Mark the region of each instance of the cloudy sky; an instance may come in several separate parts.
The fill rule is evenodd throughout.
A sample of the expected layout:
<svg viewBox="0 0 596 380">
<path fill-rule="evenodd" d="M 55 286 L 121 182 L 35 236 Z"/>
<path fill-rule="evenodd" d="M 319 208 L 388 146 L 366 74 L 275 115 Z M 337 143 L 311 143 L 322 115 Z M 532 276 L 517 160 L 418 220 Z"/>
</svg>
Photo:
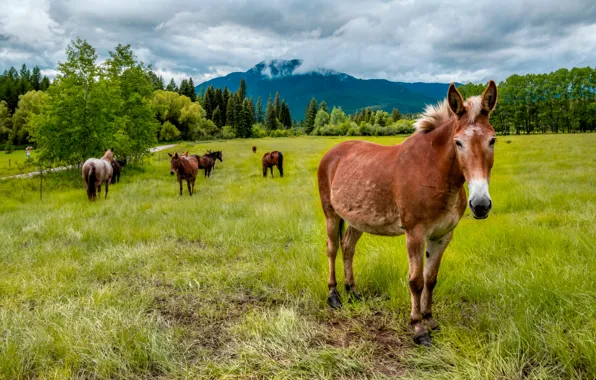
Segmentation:
<svg viewBox="0 0 596 380">
<path fill-rule="evenodd" d="M 596 65 L 596 0 L 481 0 L 469 1 L 415 0 L 377 1 L 365 0 L 321 1 L 315 0 L 283 1 L 221 0 L 213 1 L 191 0 L 3 0 L 0 15 L 0 70 L 24 64 L 41 66 L 49 75 L 64 56 L 64 49 L 71 39 L 81 36 L 97 49 L 102 60 L 117 43 L 131 44 L 140 60 L 153 65 L 166 80 L 192 76 L 196 83 L 234 71 L 245 71 L 261 60 L 280 58 L 301 58 L 307 68 L 325 68 L 345 72 L 360 78 L 381 78 L 403 81 L 484 81 L 490 78 L 501 80 L 513 73 L 548 72 L 564 67 Z"/>
</svg>

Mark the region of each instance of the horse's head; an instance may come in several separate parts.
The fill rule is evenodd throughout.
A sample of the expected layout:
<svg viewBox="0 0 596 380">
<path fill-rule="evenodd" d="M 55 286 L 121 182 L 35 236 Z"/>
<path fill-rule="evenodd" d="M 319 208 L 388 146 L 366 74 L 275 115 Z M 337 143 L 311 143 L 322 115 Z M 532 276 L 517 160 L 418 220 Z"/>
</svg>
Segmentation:
<svg viewBox="0 0 596 380">
<path fill-rule="evenodd" d="M 104 150 L 104 154 L 102 158 L 112 163 L 114 162 L 114 158 L 113 149 L 106 149 L 108 150 Z"/>
<path fill-rule="evenodd" d="M 173 175 L 177 172 L 181 164 L 181 157 L 176 151 L 173 155 L 169 153 L 167 154 L 171 157 L 170 164 L 170 174 Z"/>
<path fill-rule="evenodd" d="M 450 108 L 456 116 L 456 125 L 454 135 L 454 142 L 457 160 L 469 187 L 469 193 L 468 204 L 475 219 L 483 219 L 487 217 L 492 207 L 492 203 L 489 193 L 490 172 L 494 161 L 494 146 L 496 139 L 495 132 L 489 121 L 490 112 L 495 108 L 497 101 L 497 88 L 495 82 L 491 80 L 482 96 L 468 98 L 465 102 L 453 83 L 449 86 L 448 97 L 448 103 Z"/>
<path fill-rule="evenodd" d="M 223 156 L 222 151 L 218 151 L 214 153 L 216 153 L 216 156 L 215 157 L 221 161 L 219 162 L 223 162 Z"/>
</svg>

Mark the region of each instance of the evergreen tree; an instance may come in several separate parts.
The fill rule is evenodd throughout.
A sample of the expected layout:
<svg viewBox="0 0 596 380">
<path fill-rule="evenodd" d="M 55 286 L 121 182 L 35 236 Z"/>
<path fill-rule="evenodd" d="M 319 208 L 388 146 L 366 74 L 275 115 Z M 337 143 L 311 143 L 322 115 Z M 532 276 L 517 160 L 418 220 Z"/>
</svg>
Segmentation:
<svg viewBox="0 0 596 380">
<path fill-rule="evenodd" d="M 268 101 L 266 110 L 265 127 L 268 132 L 270 132 L 273 130 L 277 129 L 277 121 L 276 112 L 271 95 L 270 94 Z"/>
<path fill-rule="evenodd" d="M 279 119 L 285 129 L 289 129 L 292 125 L 292 121 L 290 113 L 289 108 L 285 102 L 285 100 L 282 100 L 281 106 L 280 119 Z"/>
<path fill-rule="evenodd" d="M 185 79 L 183 79 L 178 90 L 178 92 L 179 94 L 187 96 L 188 92 L 188 81 Z"/>
<path fill-rule="evenodd" d="M 400 111 L 396 108 L 393 108 L 391 118 L 394 123 L 401 119 L 401 115 Z"/>
<path fill-rule="evenodd" d="M 39 91 L 41 87 L 41 82 L 42 78 L 41 77 L 41 73 L 39 67 L 35 66 L 33 69 L 30 80 L 30 84 L 33 90 Z"/>
<path fill-rule="evenodd" d="M 222 118 L 222 112 L 219 106 L 220 105 L 218 105 L 213 112 L 212 116 L 212 120 L 217 127 L 219 128 L 223 127 Z"/>
<path fill-rule="evenodd" d="M 329 113 L 328 107 L 326 102 L 327 101 L 323 100 L 320 105 L 319 109 L 323 110 L 327 113 Z"/>
<path fill-rule="evenodd" d="M 281 101 L 280 97 L 279 92 L 276 92 L 275 99 L 274 108 L 275 106 L 275 112 L 277 119 L 280 119 L 281 111 Z"/>
<path fill-rule="evenodd" d="M 236 101 L 235 103 L 236 97 L 233 95 L 229 96 L 229 97 L 226 109 L 226 125 L 233 127 L 235 126 L 235 122 L 236 120 L 235 116 L 236 112 Z"/>
<path fill-rule="evenodd" d="M 257 100 L 256 108 L 256 112 L 255 116 L 256 120 L 258 123 L 262 123 L 263 122 L 264 114 L 262 107 L 262 101 L 260 95 Z"/>
<path fill-rule="evenodd" d="M 209 86 L 206 91 L 204 96 L 203 105 L 206 115 L 207 120 L 212 120 L 212 114 L 216 106 L 217 106 L 215 98 L 215 91 L 213 87 L 214 86 Z"/>
<path fill-rule="evenodd" d="M 187 95 L 191 100 L 193 102 L 197 101 L 196 100 L 196 91 L 194 83 L 192 77 L 190 77 L 188 83 L 188 91 Z"/>
<path fill-rule="evenodd" d="M 172 78 L 168 85 L 167 85 L 166 89 L 167 91 L 178 92 L 178 88 L 173 78 Z"/>
<path fill-rule="evenodd" d="M 305 132 L 306 134 L 310 134 L 314 128 L 314 126 L 316 115 L 318 111 L 318 105 L 316 99 L 313 97 L 308 105 L 305 113 L 304 124 Z"/>
<path fill-rule="evenodd" d="M 41 81 L 40 88 L 40 90 L 45 91 L 47 91 L 50 86 L 50 81 L 48 77 L 44 75 Z"/>
<path fill-rule="evenodd" d="M 242 80 L 241 78 L 240 83 L 237 92 L 240 102 L 243 102 L 247 95 L 247 91 L 246 84 L 243 78 Z"/>
</svg>

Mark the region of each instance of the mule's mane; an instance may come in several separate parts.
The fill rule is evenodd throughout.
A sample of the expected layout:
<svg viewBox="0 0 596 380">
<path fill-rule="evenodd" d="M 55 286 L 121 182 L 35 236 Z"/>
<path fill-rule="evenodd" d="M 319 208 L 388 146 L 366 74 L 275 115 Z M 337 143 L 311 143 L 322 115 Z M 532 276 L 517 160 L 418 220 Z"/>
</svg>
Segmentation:
<svg viewBox="0 0 596 380">
<path fill-rule="evenodd" d="M 427 105 L 423 114 L 418 118 L 414 124 L 415 132 L 422 133 L 427 133 L 437 128 L 449 120 L 454 114 L 449 105 L 447 100 L 444 101 L 435 105 Z M 482 109 L 482 100 L 481 96 L 475 96 L 467 99 L 464 104 L 466 111 L 466 115 L 470 123 L 473 123 L 478 116 L 479 116 Z"/>
</svg>

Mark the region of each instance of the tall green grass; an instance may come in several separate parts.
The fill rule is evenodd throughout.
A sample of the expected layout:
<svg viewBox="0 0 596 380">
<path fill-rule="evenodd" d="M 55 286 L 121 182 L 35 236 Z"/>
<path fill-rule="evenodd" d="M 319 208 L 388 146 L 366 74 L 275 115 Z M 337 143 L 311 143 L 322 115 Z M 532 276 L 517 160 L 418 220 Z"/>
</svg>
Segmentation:
<svg viewBox="0 0 596 380">
<path fill-rule="evenodd" d="M 49 378 L 82 377 L 110 378 L 167 377 L 383 378 L 387 377 L 463 379 L 478 378 L 595 378 L 596 370 L 596 135 L 566 135 L 562 136 L 515 136 L 499 138 L 490 189 L 494 207 L 489 218 L 480 222 L 465 214 L 444 257 L 435 294 L 434 313 L 442 328 L 430 349 L 414 346 L 408 329 L 409 297 L 404 239 L 364 235 L 357 247 L 354 275 L 365 300 L 334 312 L 325 305 L 327 269 L 324 223 L 316 186 L 316 169 L 322 154 L 345 138 L 301 138 L 218 141 L 178 148 L 199 154 L 210 148 L 223 150 L 224 158 L 209 178 L 198 177 L 195 197 L 179 196 L 177 182 L 169 173 L 169 162 L 156 156 L 149 165 L 125 167 L 120 184 L 111 186 L 108 201 L 88 202 L 79 173 L 57 173 L 45 179 L 43 201 L 39 200 L 39 179 L 0 181 L 0 378 Z M 263 179 L 259 159 L 270 149 L 284 152 L 285 176 Z M 385 145 L 400 142 L 403 138 L 370 138 Z M 253 143 L 259 154 L 251 153 Z"/>
</svg>

